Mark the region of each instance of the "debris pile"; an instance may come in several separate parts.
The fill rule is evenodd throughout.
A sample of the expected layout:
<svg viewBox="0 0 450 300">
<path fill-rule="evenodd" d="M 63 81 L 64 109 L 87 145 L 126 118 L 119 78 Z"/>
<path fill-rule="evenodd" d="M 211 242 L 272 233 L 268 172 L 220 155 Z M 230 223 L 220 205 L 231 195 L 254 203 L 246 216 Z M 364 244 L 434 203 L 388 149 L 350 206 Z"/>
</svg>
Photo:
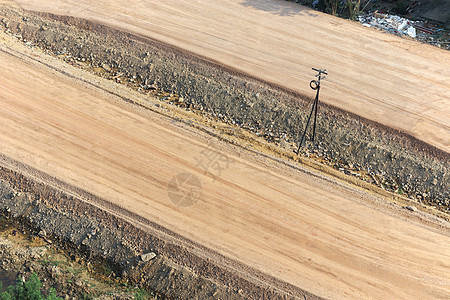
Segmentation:
<svg viewBox="0 0 450 300">
<path fill-rule="evenodd" d="M 409 36 L 420 41 L 427 43 L 446 49 L 450 49 L 450 44 L 448 40 L 448 32 L 429 22 L 421 21 L 415 21 L 395 15 L 392 15 L 376 11 L 365 15 L 358 16 L 358 20 L 364 27 L 375 27 L 399 36 Z"/>
<path fill-rule="evenodd" d="M 416 21 L 412 21 L 408 19 L 399 16 L 379 13 L 375 12 L 364 16 L 362 15 L 358 16 L 358 20 L 366 27 L 376 27 L 390 32 L 394 34 L 401 35 L 408 35 L 415 38 L 417 34 L 415 25 Z"/>
</svg>

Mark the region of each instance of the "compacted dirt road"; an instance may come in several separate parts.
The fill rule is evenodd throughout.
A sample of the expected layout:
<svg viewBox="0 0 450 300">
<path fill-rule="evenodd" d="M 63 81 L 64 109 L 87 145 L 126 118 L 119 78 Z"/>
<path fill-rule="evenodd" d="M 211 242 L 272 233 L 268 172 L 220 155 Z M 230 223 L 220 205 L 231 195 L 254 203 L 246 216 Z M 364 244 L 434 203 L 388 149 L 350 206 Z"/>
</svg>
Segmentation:
<svg viewBox="0 0 450 300">
<path fill-rule="evenodd" d="M 330 75 L 323 85 L 322 100 L 330 104 L 366 118 L 403 131 L 445 151 L 450 151 L 450 72 L 450 53 L 432 46 L 366 28 L 357 23 L 327 15 L 296 4 L 280 0 L 237 0 L 221 1 L 199 0 L 193 1 L 171 0 L 164 1 L 150 0 L 138 0 L 128 1 L 106 0 L 91 1 L 85 0 L 17 0 L 16 2 L 26 9 L 73 16 L 91 20 L 168 43 L 211 59 L 254 76 L 307 95 L 313 95 L 308 85 L 314 74 L 311 67 L 328 69 Z"/>
<path fill-rule="evenodd" d="M 301 167 L 294 169 L 214 140 L 209 136 L 155 113 L 138 108 L 69 75 L 82 76 L 80 72 L 67 65 L 64 75 L 36 61 L 41 61 L 61 67 L 61 63 L 55 62 L 37 53 L 11 50 L 12 44 L 0 39 L 0 152 L 75 186 L 91 192 L 224 255 L 286 282 L 320 296 L 336 299 L 352 298 L 413 299 L 446 298 L 450 293 L 450 237 L 448 227 L 429 226 L 406 210 L 396 211 L 377 197 Z"/>
</svg>

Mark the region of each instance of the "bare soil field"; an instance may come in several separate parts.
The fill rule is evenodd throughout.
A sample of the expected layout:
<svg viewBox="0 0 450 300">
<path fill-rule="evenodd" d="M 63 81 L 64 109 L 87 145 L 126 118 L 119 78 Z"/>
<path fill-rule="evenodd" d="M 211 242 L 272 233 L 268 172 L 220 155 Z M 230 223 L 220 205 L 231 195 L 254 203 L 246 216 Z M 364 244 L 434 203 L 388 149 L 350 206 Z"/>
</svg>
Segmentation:
<svg viewBox="0 0 450 300">
<path fill-rule="evenodd" d="M 89 70 L 98 75 L 129 86 L 139 91 L 158 97 L 163 100 L 227 124 L 235 125 L 284 148 L 290 158 L 296 149 L 310 110 L 312 91 L 304 94 L 279 85 L 262 80 L 219 62 L 156 40 L 152 37 L 125 32 L 88 20 L 46 13 L 36 13 L 19 9 L 7 10 L 0 11 L 0 27 L 31 47 L 38 47 L 72 64 Z M 317 156 L 323 158 L 323 162 L 341 171 L 374 184 L 385 190 L 404 195 L 426 204 L 430 204 L 445 212 L 450 211 L 450 153 L 411 135 L 321 101 L 315 144 L 307 143 L 301 152 L 303 156 Z M 235 128 L 227 131 L 229 136 L 236 135 Z M 409 90 L 406 85 L 398 85 L 399 90 Z M 413 42 L 396 37 L 399 42 Z M 440 112 L 449 119 L 444 109 Z M 391 120 L 406 120 L 402 117 Z M 383 42 L 380 35 L 378 42 Z M 424 59 L 418 56 L 417 60 Z"/>
<path fill-rule="evenodd" d="M 450 53 L 441 49 L 365 28 L 359 24 L 327 15 L 299 5 L 280 0 L 270 1 L 235 0 L 231 1 L 144 1 L 140 0 L 123 2 L 112 0 L 94 1 L 60 1 L 16 0 L 23 9 L 77 17 L 97 22 L 132 33 L 153 38 L 208 58 L 256 77 L 304 94 L 310 93 L 311 67 L 328 69 L 330 75 L 323 87 L 322 101 L 363 117 L 402 131 L 447 152 L 450 150 L 450 109 L 448 103 L 450 96 Z"/>
<path fill-rule="evenodd" d="M 445 299 L 450 292 L 450 225 L 425 204 L 429 196 L 437 207 L 448 208 L 449 116 L 449 52 L 374 31 L 294 5 L 279 1 L 173 2 L 132 1 L 124 4 L 113 1 L 59 1 L 2 1 L 41 13 L 1 10 L 0 37 L 0 150 L 1 210 L 67 240 L 92 254 L 115 261 L 135 281 L 175 298 L 325 298 L 342 299 L 355 298 Z M 368 176 L 385 187 L 389 179 L 396 193 L 382 193 L 373 188 L 362 189 L 298 163 L 259 152 L 255 142 L 237 140 L 242 128 L 291 151 L 306 115 L 311 64 L 329 68 L 330 74 L 323 87 L 324 101 L 315 155 L 339 162 L 350 173 Z M 408 187 L 423 201 L 411 204 L 398 193 Z M 229 124 L 227 138 L 219 132 L 216 120 Z M 157 256 L 148 262 L 135 258 L 149 251 Z M 152 98 L 147 90 L 154 90 L 160 99 Z M 183 110 L 163 101 L 177 102 Z M 81 69 L 94 70 L 98 77 Z M 199 113 L 209 118 L 200 122 Z M 225 141 L 234 136 L 233 145 Z"/>
<path fill-rule="evenodd" d="M 3 164 L 37 180 L 52 185 L 55 180 L 88 192 L 157 225 L 167 239 L 194 241 L 187 248 L 187 252 L 208 253 L 208 261 L 221 266 L 236 276 L 273 291 L 277 297 L 300 297 L 304 295 L 338 299 L 359 298 L 419 298 L 423 299 L 444 298 L 450 293 L 450 253 L 448 247 L 450 240 L 448 223 L 418 211 L 414 212 L 388 204 L 383 198 L 301 166 L 282 163 L 222 142 L 173 119 L 123 101 L 144 102 L 139 94 L 72 67 L 32 49 L 23 47 L 4 35 L 0 40 L 0 70 L 1 136 L 0 153 L 20 163 L 14 164 L 3 158 Z M 243 297 L 261 297 L 244 288 L 237 293 Z M 225 286 L 236 281 L 229 277 L 216 281 Z M 208 165 L 212 156 L 216 165 Z M 156 111 L 165 109 L 154 105 Z"/>
</svg>

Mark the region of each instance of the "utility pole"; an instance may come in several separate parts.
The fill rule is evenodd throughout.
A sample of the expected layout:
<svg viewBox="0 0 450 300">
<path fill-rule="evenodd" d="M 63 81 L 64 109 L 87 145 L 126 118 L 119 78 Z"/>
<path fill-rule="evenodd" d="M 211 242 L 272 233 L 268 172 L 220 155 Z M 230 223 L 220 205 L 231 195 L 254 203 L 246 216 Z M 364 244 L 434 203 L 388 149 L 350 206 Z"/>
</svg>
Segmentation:
<svg viewBox="0 0 450 300">
<path fill-rule="evenodd" d="M 313 133 L 311 141 L 313 141 L 314 143 L 315 133 L 316 127 L 317 115 L 319 100 L 320 83 L 322 79 L 326 79 L 324 75 L 328 75 L 328 74 L 325 69 L 317 69 L 313 68 L 311 69 L 319 73 L 314 76 L 318 78 L 317 79 L 310 82 L 310 86 L 312 89 L 317 91 L 315 99 L 313 103 L 312 109 L 307 121 L 303 134 L 296 153 L 298 155 L 303 142 L 305 138 L 306 132 L 309 126 L 311 119 L 312 116 L 314 112 L 314 114 Z"/>
</svg>

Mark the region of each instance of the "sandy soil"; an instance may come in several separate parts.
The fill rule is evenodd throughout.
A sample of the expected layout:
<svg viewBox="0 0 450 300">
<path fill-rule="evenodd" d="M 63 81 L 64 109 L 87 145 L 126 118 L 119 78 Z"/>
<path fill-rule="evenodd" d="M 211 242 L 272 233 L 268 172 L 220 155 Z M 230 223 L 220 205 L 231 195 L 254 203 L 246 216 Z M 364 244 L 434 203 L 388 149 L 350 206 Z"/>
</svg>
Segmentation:
<svg viewBox="0 0 450 300">
<path fill-rule="evenodd" d="M 0 123 L 0 152 L 73 185 L 93 193 L 235 260 L 251 266 L 267 274 L 323 297 L 338 299 L 358 298 L 411 299 L 445 298 L 450 292 L 450 236 L 448 228 L 437 230 L 403 213 L 398 213 L 380 205 L 381 199 L 301 167 L 293 169 L 221 143 L 171 120 L 137 108 L 83 82 L 69 77 L 72 67 L 66 66 L 65 75 L 33 60 L 43 61 L 49 64 L 62 65 L 35 52 L 19 58 L 11 43 L 0 37 L 0 86 Z M 172 185 L 180 184 L 180 195 L 187 195 L 190 190 L 194 204 L 186 207 L 175 204 Z M 180 173 L 192 173 L 191 186 L 174 181 Z M 213 162 L 220 164 L 221 170 L 207 160 L 213 157 Z"/>
<path fill-rule="evenodd" d="M 92 1 L 82 0 L 78 1 L 64 0 L 58 1 L 16 0 L 23 8 L 79 17 L 100 22 L 117 28 L 157 39 L 190 51 L 287 88 L 310 95 L 309 82 L 313 77 L 312 67 L 328 69 L 330 75 L 324 85 L 321 100 L 364 117 L 403 131 L 443 150 L 450 152 L 450 107 L 447 102 L 450 97 L 450 52 L 363 27 L 359 24 L 337 18 L 285 1 L 268 0 L 260 1 L 247 0 L 213 1 L 202 0 L 196 1 L 122 1 L 110 0 Z"/>
</svg>

